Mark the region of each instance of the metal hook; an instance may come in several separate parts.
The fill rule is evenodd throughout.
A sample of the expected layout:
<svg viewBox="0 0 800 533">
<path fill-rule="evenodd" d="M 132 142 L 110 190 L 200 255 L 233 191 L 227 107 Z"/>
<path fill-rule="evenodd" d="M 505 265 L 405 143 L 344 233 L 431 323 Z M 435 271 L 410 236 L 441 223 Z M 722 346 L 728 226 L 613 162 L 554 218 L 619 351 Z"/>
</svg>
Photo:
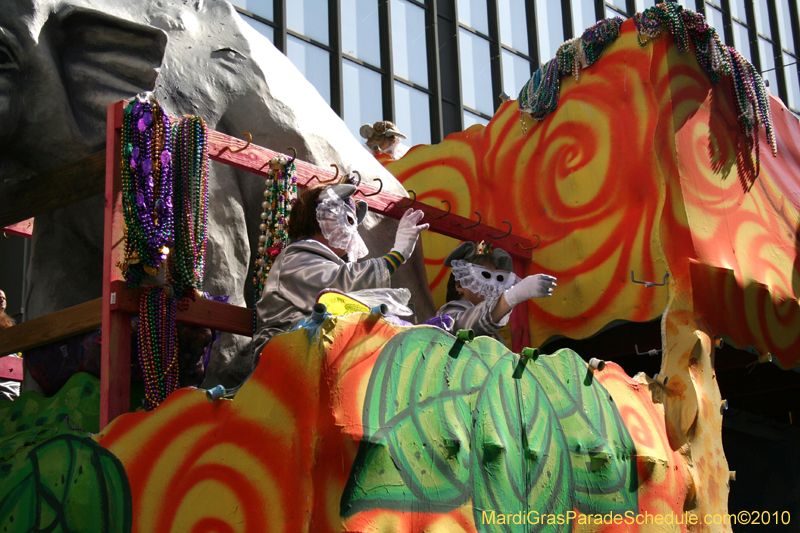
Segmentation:
<svg viewBox="0 0 800 533">
<path fill-rule="evenodd" d="M 370 193 L 369 194 L 365 193 L 360 189 L 359 188 L 356 192 L 361 194 L 365 197 L 368 197 L 375 196 L 381 193 L 383 185 L 382 182 L 383 181 L 379 178 L 375 178 L 375 181 L 379 182 L 379 188 L 376 192 Z"/>
<path fill-rule="evenodd" d="M 333 179 L 325 182 L 326 183 L 328 183 L 330 181 L 334 181 L 338 179 L 339 173 L 339 169 L 337 165 L 335 164 L 330 164 L 331 167 L 335 168 L 336 172 L 336 174 Z"/>
<path fill-rule="evenodd" d="M 336 178 L 332 178 L 328 180 L 324 181 L 319 178 L 320 177 L 315 174 L 314 173 L 307 183 L 308 187 L 315 178 L 320 184 L 325 184 L 330 183 L 336 180 Z"/>
<path fill-rule="evenodd" d="M 469 229 L 477 226 L 481 224 L 482 217 L 480 213 L 477 211 L 475 211 L 475 214 L 478 215 L 479 221 L 472 225 L 468 226 L 464 226 L 463 224 L 459 223 L 457 224 L 460 226 L 464 229 Z"/>
<path fill-rule="evenodd" d="M 535 246 L 531 247 L 525 247 L 518 243 L 515 245 L 517 246 L 523 250 L 528 251 L 538 248 L 540 244 L 541 240 L 538 234 L 533 234 L 531 235 L 537 238 L 537 242 Z"/>
<path fill-rule="evenodd" d="M 239 153 L 243 151 L 249 147 L 252 141 L 252 135 L 248 132 L 246 132 L 242 134 L 246 136 L 247 136 L 248 139 L 245 146 L 242 147 L 237 149 L 233 149 L 228 146 L 228 150 L 232 153 Z"/>
<path fill-rule="evenodd" d="M 361 184 L 362 179 L 360 174 L 361 173 L 356 170 L 353 170 L 352 173 L 358 175 L 358 183 L 353 185 L 357 186 L 355 187 L 359 187 Z M 351 183 L 354 181 L 352 180 L 354 179 L 350 178 Z"/>
<path fill-rule="evenodd" d="M 293 155 L 291 159 L 287 162 L 287 166 L 292 164 L 295 160 L 297 156 L 297 152 L 295 148 L 294 147 L 290 147 L 287 149 L 293 151 Z"/>
<path fill-rule="evenodd" d="M 667 271 L 664 276 L 663 281 L 660 283 L 645 281 L 639 281 L 634 278 L 634 271 L 631 271 L 631 281 L 635 283 L 643 284 L 647 287 L 662 286 L 666 284 L 667 277 L 670 275 Z"/>
<path fill-rule="evenodd" d="M 649 355 L 651 356 L 658 355 L 664 350 L 658 349 L 660 350 L 652 349 L 646 352 L 640 352 L 638 348 L 638 344 L 635 344 L 635 348 L 637 356 L 638 355 Z"/>
<path fill-rule="evenodd" d="M 406 209 L 404 208 L 409 208 L 415 204 L 416 202 L 416 192 L 413 190 L 406 190 L 409 194 L 413 195 L 412 202 L 408 205 L 401 206 L 396 204 L 393 200 L 388 204 L 387 205 L 385 209 L 388 210 L 390 206 L 394 205 L 396 207 Z"/>
<path fill-rule="evenodd" d="M 436 216 L 431 218 L 437 219 L 441 219 L 450 214 L 451 210 L 451 205 L 449 201 L 447 200 L 441 200 L 441 203 L 446 203 L 448 208 L 446 213 L 440 216 Z"/>
<path fill-rule="evenodd" d="M 509 229 L 507 233 L 499 236 L 492 235 L 487 233 L 487 235 L 495 239 L 501 239 L 506 237 L 511 234 L 513 228 L 511 223 L 507 220 L 503 220 L 502 222 L 506 223 L 509 227 Z"/>
</svg>

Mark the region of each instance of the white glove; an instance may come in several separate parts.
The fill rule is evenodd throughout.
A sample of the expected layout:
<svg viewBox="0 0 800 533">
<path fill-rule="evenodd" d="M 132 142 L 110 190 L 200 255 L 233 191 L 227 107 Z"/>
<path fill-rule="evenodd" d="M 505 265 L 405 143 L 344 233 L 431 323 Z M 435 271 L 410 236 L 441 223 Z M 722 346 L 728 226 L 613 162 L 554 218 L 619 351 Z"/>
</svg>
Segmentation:
<svg viewBox="0 0 800 533">
<path fill-rule="evenodd" d="M 424 230 L 428 229 L 429 224 L 416 225 L 424 218 L 424 212 L 420 210 L 407 209 L 399 222 L 398 231 L 397 229 L 394 245 L 392 249 L 402 254 L 406 261 L 409 259 L 414 249 L 420 233 Z"/>
<path fill-rule="evenodd" d="M 507 303 L 511 308 L 522 302 L 535 297 L 547 297 L 551 296 L 553 292 L 553 288 L 557 286 L 555 277 L 544 274 L 538 274 L 527 276 L 518 283 L 505 291 L 504 296 Z"/>
</svg>

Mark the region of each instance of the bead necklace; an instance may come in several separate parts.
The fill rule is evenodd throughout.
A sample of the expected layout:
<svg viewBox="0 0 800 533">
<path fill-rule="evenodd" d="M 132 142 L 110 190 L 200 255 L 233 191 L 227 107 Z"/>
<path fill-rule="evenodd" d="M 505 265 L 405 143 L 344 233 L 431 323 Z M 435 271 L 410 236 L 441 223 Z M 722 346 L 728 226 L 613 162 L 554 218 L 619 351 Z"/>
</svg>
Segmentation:
<svg viewBox="0 0 800 533">
<path fill-rule="evenodd" d="M 703 15 L 685 9 L 679 4 L 666 1 L 633 16 L 639 44 L 643 47 L 652 39 L 667 31 L 673 36 L 681 53 L 688 50 L 693 42 L 697 60 L 715 84 L 723 74 L 730 77 L 741 130 L 748 139 L 748 145 L 755 150 L 755 167 L 757 176 L 760 168 L 758 129 L 759 123 L 764 125 L 773 156 L 777 156 L 777 146 L 768 95 L 762 78 L 749 61 L 731 47 L 724 45 L 715 30 L 708 25 Z M 521 116 L 523 112 L 540 121 L 557 108 L 561 75 L 573 75 L 578 81 L 580 69 L 591 65 L 599 58 L 607 45 L 618 38 L 620 25 L 624 21 L 619 17 L 603 20 L 586 30 L 581 37 L 567 41 L 559 47 L 556 57 L 537 70 L 523 87 L 518 97 Z M 527 132 L 523 120 L 523 137 Z"/>
<path fill-rule="evenodd" d="M 172 208 L 173 176 L 170 154 L 170 140 L 168 134 L 169 120 L 156 101 L 144 102 L 136 100 L 125 107 L 123 117 L 122 140 L 122 196 L 125 242 L 124 260 L 119 265 L 129 285 L 136 288 L 147 275 L 156 275 L 160 266 L 166 258 L 173 240 L 173 226 L 174 218 Z"/>
<path fill-rule="evenodd" d="M 582 36 L 567 41 L 560 46 L 555 57 L 535 72 L 531 78 L 523 87 L 519 96 L 519 109 L 538 121 L 544 120 L 545 116 L 557 108 L 559 96 L 561 75 L 572 75 L 578 81 L 580 69 L 590 66 L 597 61 L 607 45 L 617 39 L 623 19 L 618 17 L 601 20 L 586 30 Z"/>
<path fill-rule="evenodd" d="M 760 172 L 760 151 L 758 135 L 758 124 L 764 124 L 768 141 L 772 148 L 773 157 L 777 155 L 777 145 L 768 95 L 762 79 L 751 63 L 732 47 L 723 44 L 714 28 L 709 26 L 703 15 L 685 9 L 677 3 L 662 3 L 635 15 L 634 19 L 639 43 L 643 46 L 650 40 L 666 30 L 676 39 L 679 51 L 683 52 L 689 49 L 690 41 L 694 44 L 697 61 L 709 75 L 712 81 L 717 83 L 722 75 L 729 76 L 741 130 L 746 137 L 748 146 L 755 154 L 755 176 Z"/>
<path fill-rule="evenodd" d="M 148 411 L 154 409 L 172 392 L 178 388 L 178 358 L 177 331 L 175 319 L 176 300 L 168 296 L 163 288 L 153 286 L 145 288 L 140 301 L 138 335 L 139 357 L 145 388 L 145 407 Z"/>
<path fill-rule="evenodd" d="M 208 218 L 208 161 L 207 128 L 202 118 L 188 116 L 173 125 L 171 132 L 172 144 L 175 148 L 173 158 L 175 180 L 174 193 L 175 217 L 177 221 L 173 254 L 170 256 L 168 278 L 175 292 L 174 297 L 180 300 L 187 298 L 194 300 L 197 291 L 202 288 L 205 264 Z"/>
<path fill-rule="evenodd" d="M 287 230 L 291 206 L 296 202 L 297 192 L 296 166 L 293 159 L 281 154 L 269 160 L 269 169 L 265 183 L 266 187 L 263 194 L 261 221 L 259 226 L 260 232 L 255 264 L 255 275 L 253 279 L 257 296 L 260 295 L 273 262 L 280 253 L 288 244 L 289 239 Z"/>
</svg>

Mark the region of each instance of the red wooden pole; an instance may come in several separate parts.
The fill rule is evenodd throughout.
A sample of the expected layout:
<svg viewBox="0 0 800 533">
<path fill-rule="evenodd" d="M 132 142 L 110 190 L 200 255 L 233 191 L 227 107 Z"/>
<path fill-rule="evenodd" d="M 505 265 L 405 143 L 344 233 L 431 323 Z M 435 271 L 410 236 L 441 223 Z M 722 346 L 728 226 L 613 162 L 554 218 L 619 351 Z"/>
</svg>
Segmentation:
<svg viewBox="0 0 800 533">
<path fill-rule="evenodd" d="M 111 308 L 116 299 L 116 293 L 112 291 L 112 282 L 124 279 L 116 263 L 123 261 L 124 245 L 121 170 L 121 136 L 124 102 L 118 102 L 108 107 L 107 116 L 106 173 L 104 228 L 103 288 L 102 313 L 101 380 L 100 428 L 102 429 L 118 415 L 128 412 L 130 400 L 131 314 Z"/>
<path fill-rule="evenodd" d="M 510 319 L 510 324 L 512 343 L 512 350 L 519 354 L 523 348 L 530 346 L 531 341 L 530 336 L 530 332 L 528 306 L 528 301 L 519 304 L 513 308 Z M 525 278 L 525 273 L 524 262 L 517 257 L 513 257 L 514 273 L 521 278 Z"/>
</svg>

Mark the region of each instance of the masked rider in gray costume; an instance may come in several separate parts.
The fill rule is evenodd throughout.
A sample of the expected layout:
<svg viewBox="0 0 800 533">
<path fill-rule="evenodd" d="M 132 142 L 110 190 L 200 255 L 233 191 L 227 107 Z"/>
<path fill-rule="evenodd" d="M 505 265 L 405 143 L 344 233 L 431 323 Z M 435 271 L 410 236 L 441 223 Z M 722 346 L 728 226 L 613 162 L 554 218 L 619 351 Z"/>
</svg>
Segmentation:
<svg viewBox="0 0 800 533">
<path fill-rule="evenodd" d="M 439 309 L 436 316 L 450 315 L 454 320 L 453 330 L 472 329 L 476 335 L 493 336 L 502 342 L 497 333 L 508 321 L 514 306 L 534 297 L 550 297 L 556 285 L 556 278 L 545 274 L 537 274 L 520 279 L 512 272 L 513 264 L 511 256 L 502 249 L 491 249 L 491 245 L 483 242 L 477 245 L 472 242 L 464 242 L 451 252 L 447 257 L 444 264 L 452 269 L 447 288 L 447 303 Z"/>
<path fill-rule="evenodd" d="M 258 327 L 254 340 L 255 353 L 259 354 L 274 335 L 288 331 L 301 320 L 309 316 L 320 291 L 327 288 L 336 289 L 346 293 L 358 290 L 390 287 L 390 275 L 411 256 L 420 233 L 428 228 L 428 224 L 417 225 L 425 215 L 421 210 L 408 209 L 400 220 L 393 249 L 382 257 L 355 262 L 369 253 L 356 228 L 367 212 L 367 202 L 352 200 L 357 187 L 348 184 L 311 188 L 302 192 L 292 208 L 288 225 L 288 233 L 291 243 L 278 256 L 271 268 L 260 300 L 257 305 Z"/>
</svg>

